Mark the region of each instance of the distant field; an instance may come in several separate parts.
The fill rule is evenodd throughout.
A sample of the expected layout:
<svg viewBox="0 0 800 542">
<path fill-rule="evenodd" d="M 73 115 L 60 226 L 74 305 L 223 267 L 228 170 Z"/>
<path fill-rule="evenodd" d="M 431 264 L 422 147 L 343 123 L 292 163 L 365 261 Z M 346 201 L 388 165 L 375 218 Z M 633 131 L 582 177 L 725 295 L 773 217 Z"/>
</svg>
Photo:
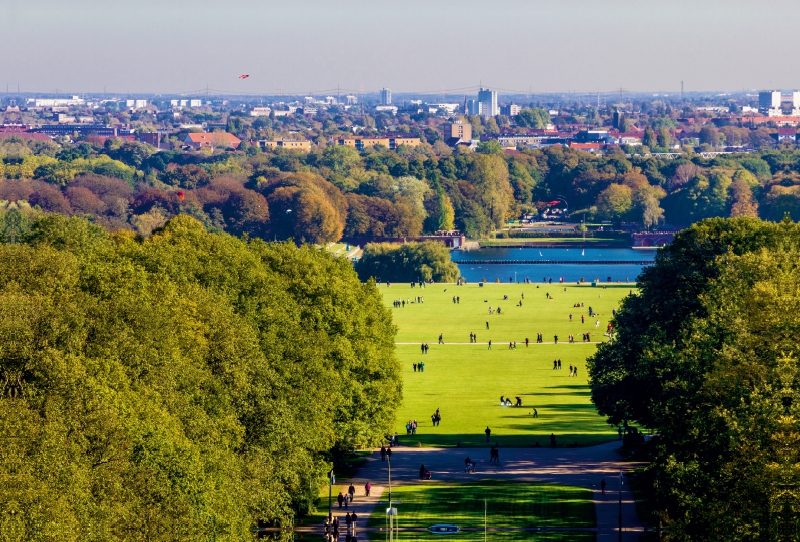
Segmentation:
<svg viewBox="0 0 800 542">
<path fill-rule="evenodd" d="M 590 445 L 616 438 L 616 432 L 596 412 L 591 402 L 584 360 L 595 351 L 596 345 L 581 343 L 581 332 L 591 332 L 593 341 L 601 339 L 612 311 L 632 287 L 613 285 L 605 289 L 586 286 L 568 286 L 548 285 L 496 284 L 456 286 L 452 285 L 433 285 L 422 289 L 394 284 L 380 287 L 389 308 L 393 299 L 424 297 L 424 303 L 414 303 L 392 311 L 398 328 L 397 343 L 397 356 L 403 361 L 404 381 L 404 400 L 399 410 L 397 431 L 402 444 L 486 446 L 484 431 L 487 425 L 492 429 L 492 440 L 506 446 L 548 446 L 550 433 L 556 433 L 559 445 Z M 499 405 L 499 396 L 522 397 L 524 407 L 504 407 Z M 417 435 L 406 436 L 405 423 L 416 418 L 419 427 Z M 544 341 L 552 343 L 554 334 L 559 335 L 559 344 L 535 344 L 536 332 L 544 332 Z M 430 417 L 438 407 L 442 415 L 442 425 L 433 428 Z M 414 372 L 412 364 L 425 361 L 425 373 Z M 569 365 L 578 365 L 578 377 L 569 377 Z M 562 371 L 553 371 L 553 359 L 562 360 Z M 479 344 L 469 344 L 469 332 L 476 332 Z M 429 354 L 422 355 L 420 349 L 421 342 L 429 343 Z M 503 314 L 488 314 L 489 306 L 502 308 Z M 588 319 L 589 305 L 600 314 L 597 318 Z M 566 344 L 569 332 L 576 336 L 576 344 Z M 439 333 L 443 333 L 444 345 L 437 345 Z M 515 306 L 524 291 L 523 307 Z M 452 295 L 460 296 L 460 303 L 452 304 Z M 509 349 L 509 341 L 516 341 L 517 349 Z M 531 416 L 533 406 L 538 410 L 539 418 Z M 573 308 L 572 304 L 584 302 L 584 308 Z M 532 342 L 528 348 L 523 344 L 526 336 Z M 587 315 L 585 324 L 580 323 L 580 314 Z M 486 343 L 490 338 L 494 343 L 491 351 Z M 600 327 L 596 330 L 594 321 L 599 319 Z M 554 299 L 545 299 L 547 291 Z"/>
</svg>

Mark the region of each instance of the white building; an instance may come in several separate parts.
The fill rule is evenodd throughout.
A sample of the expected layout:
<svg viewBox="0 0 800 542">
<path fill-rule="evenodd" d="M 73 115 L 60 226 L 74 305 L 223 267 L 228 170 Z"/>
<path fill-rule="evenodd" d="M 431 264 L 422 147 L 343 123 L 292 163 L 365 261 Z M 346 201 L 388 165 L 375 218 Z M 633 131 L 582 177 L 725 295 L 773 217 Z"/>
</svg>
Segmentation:
<svg viewBox="0 0 800 542">
<path fill-rule="evenodd" d="M 254 107 L 252 111 L 250 112 L 250 116 L 254 117 L 269 116 L 271 111 L 272 111 L 270 107 Z"/>
<path fill-rule="evenodd" d="M 346 104 L 349 105 L 356 105 L 358 102 L 357 97 L 354 95 L 347 95 L 346 98 Z"/>
<path fill-rule="evenodd" d="M 391 113 L 392 115 L 396 115 L 398 110 L 399 109 L 395 106 L 389 105 L 380 105 L 375 107 L 376 111 L 385 112 Z"/>
<path fill-rule="evenodd" d="M 26 103 L 34 103 L 35 107 L 64 107 L 84 105 L 85 101 L 78 96 L 73 96 L 69 99 L 64 98 L 44 99 L 28 99 Z"/>
<path fill-rule="evenodd" d="M 481 88 L 478 94 L 479 110 L 480 110 L 479 114 L 484 117 L 493 117 L 500 114 L 497 97 L 497 92 Z"/>
<path fill-rule="evenodd" d="M 194 108 L 201 107 L 202 105 L 202 100 L 198 99 L 193 99 L 189 100 L 189 107 Z"/>
<path fill-rule="evenodd" d="M 126 107 L 131 108 L 144 108 L 148 106 L 148 101 L 143 99 L 127 99 L 126 102 Z"/>
<path fill-rule="evenodd" d="M 769 91 L 763 91 L 759 92 L 759 109 L 764 113 L 766 113 L 770 116 L 782 116 L 781 105 L 781 91 L 771 90 Z"/>
<path fill-rule="evenodd" d="M 384 106 L 391 105 L 392 103 L 392 94 L 390 88 L 382 88 L 380 92 L 380 104 Z"/>
</svg>

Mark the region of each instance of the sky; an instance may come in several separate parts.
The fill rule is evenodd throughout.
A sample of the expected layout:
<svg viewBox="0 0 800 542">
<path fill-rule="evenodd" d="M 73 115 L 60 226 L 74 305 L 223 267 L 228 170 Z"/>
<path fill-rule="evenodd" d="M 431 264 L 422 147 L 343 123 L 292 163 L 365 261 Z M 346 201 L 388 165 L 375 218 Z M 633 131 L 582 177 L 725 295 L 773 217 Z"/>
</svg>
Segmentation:
<svg viewBox="0 0 800 542">
<path fill-rule="evenodd" d="M 47 93 L 129 93 L 192 94 L 210 87 L 212 93 L 271 94 L 320 94 L 374 92 L 385 86 L 396 92 L 474 94 L 479 84 L 505 93 L 596 92 L 678 92 L 683 79 L 686 91 L 735 91 L 772 88 L 787 90 L 800 88 L 800 56 L 797 52 L 795 23 L 800 17 L 800 2 L 793 0 L 752 1 L 732 0 L 303 0 L 0 0 L 0 90 Z"/>
</svg>

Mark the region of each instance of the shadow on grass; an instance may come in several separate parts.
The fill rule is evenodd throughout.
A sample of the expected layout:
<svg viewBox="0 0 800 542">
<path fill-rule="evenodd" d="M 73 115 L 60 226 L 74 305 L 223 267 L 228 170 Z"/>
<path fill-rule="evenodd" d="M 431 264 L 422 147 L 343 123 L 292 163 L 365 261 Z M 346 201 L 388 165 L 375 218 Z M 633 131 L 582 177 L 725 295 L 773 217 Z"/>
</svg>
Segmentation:
<svg viewBox="0 0 800 542">
<path fill-rule="evenodd" d="M 600 433 L 588 434 L 571 431 L 565 432 L 559 432 L 556 427 L 548 425 L 535 427 L 524 427 L 529 433 L 521 435 L 504 435 L 493 432 L 491 436 L 491 440 L 487 443 L 485 434 L 457 434 L 415 435 L 404 438 L 400 437 L 400 451 L 404 448 L 435 447 L 488 448 L 497 444 L 505 448 L 532 447 L 546 447 L 550 447 L 549 435 L 555 433 L 559 447 L 580 447 L 591 446 L 617 440 L 617 433 L 609 429 L 608 433 Z"/>
</svg>

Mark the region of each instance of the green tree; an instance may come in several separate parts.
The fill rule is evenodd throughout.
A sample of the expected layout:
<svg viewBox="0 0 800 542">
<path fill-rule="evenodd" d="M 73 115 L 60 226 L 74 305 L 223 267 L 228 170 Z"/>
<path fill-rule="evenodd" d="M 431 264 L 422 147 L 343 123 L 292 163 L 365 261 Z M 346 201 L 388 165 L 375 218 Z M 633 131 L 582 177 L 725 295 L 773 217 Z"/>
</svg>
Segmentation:
<svg viewBox="0 0 800 542">
<path fill-rule="evenodd" d="M 668 128 L 664 127 L 661 127 L 658 132 L 657 139 L 657 144 L 659 147 L 667 149 L 671 146 L 672 139 Z"/>
<path fill-rule="evenodd" d="M 642 139 L 642 144 L 647 147 L 651 149 L 657 145 L 657 141 L 656 136 L 652 128 L 648 126 L 645 129 L 644 135 Z"/>
<path fill-rule="evenodd" d="M 317 250 L 209 234 L 198 221 L 182 215 L 171 220 L 146 241 L 126 231 L 113 237 L 85 221 L 50 215 L 34 221 L 16 244 L 0 245 L 0 373 L 6 383 L 0 402 L 0 466 L 6 474 L 0 482 L 0 536 L 7 539 L 52 540 L 144 539 L 149 540 L 249 540 L 256 519 L 289 527 L 296 511 L 309 509 L 332 459 L 355 446 L 375 444 L 393 427 L 394 406 L 400 401 L 399 367 L 393 355 L 394 326 L 374 283 L 359 283 L 350 263 Z"/>
<path fill-rule="evenodd" d="M 533 129 L 544 129 L 551 121 L 550 115 L 546 110 L 539 108 L 526 108 L 519 111 L 519 114 L 514 119 L 517 125 Z"/>
<path fill-rule="evenodd" d="M 513 191 L 509 183 L 508 166 L 501 156 L 478 154 L 472 161 L 468 174 L 468 179 L 475 192 L 478 203 L 488 210 L 489 219 L 495 227 L 501 227 L 511 211 L 513 200 Z"/>
<path fill-rule="evenodd" d="M 388 244 L 366 244 L 362 258 L 356 264 L 356 270 L 360 278 L 365 281 L 371 278 L 377 278 L 383 281 L 399 282 L 406 282 L 432 279 L 437 282 L 456 282 L 460 275 L 457 266 L 451 259 L 449 249 L 442 243 L 430 241 L 420 243 Z"/>
<path fill-rule="evenodd" d="M 596 203 L 598 211 L 604 218 L 617 222 L 621 221 L 631 211 L 633 204 L 633 190 L 628 186 L 620 184 L 611 184 L 599 194 Z"/>
<path fill-rule="evenodd" d="M 799 530 L 800 477 L 797 472 L 800 383 L 800 365 L 789 343 L 800 322 L 794 307 L 800 305 L 795 285 L 799 277 L 797 263 L 800 229 L 789 221 L 776 224 L 741 218 L 705 220 L 678 235 L 674 243 L 659 253 L 654 266 L 645 270 L 639 278 L 640 294 L 627 297 L 615 319 L 615 341 L 602 345 L 588 363 L 593 401 L 611 423 L 634 422 L 660 433 L 649 475 L 672 538 L 697 540 L 792 540 Z"/>
</svg>

